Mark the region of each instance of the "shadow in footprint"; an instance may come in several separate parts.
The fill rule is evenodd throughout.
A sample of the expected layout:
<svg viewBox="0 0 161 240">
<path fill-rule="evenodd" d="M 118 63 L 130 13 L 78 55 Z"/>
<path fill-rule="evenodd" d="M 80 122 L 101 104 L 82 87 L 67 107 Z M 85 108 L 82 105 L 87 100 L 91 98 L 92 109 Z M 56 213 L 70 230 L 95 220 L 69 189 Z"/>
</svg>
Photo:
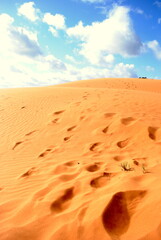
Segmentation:
<svg viewBox="0 0 161 240">
<path fill-rule="evenodd" d="M 20 178 L 24 178 L 28 177 L 34 173 L 36 168 L 34 167 L 33 167 L 26 172 L 20 176 Z"/>
<path fill-rule="evenodd" d="M 70 140 L 71 136 L 67 137 L 64 137 L 64 141 L 66 142 L 66 141 Z"/>
<path fill-rule="evenodd" d="M 89 166 L 85 169 L 89 172 L 94 172 L 98 170 L 99 170 L 99 166 L 96 164 L 94 164 Z"/>
<path fill-rule="evenodd" d="M 50 148 L 48 149 L 47 149 L 42 153 L 39 155 L 39 158 L 44 157 L 53 149 Z"/>
<path fill-rule="evenodd" d="M 13 150 L 19 145 L 24 142 L 21 141 L 19 142 L 17 142 L 12 149 Z"/>
<path fill-rule="evenodd" d="M 105 113 L 104 116 L 105 117 L 107 118 L 112 117 L 116 114 L 114 113 Z"/>
<path fill-rule="evenodd" d="M 151 138 L 149 139 L 156 140 L 156 133 L 158 129 L 157 127 L 150 127 L 148 128 L 149 138 Z"/>
<path fill-rule="evenodd" d="M 123 148 L 127 146 L 129 142 L 129 139 L 124 139 L 126 140 L 120 141 L 118 142 L 117 145 L 119 148 Z"/>
<path fill-rule="evenodd" d="M 95 152 L 99 151 L 99 146 L 103 143 L 98 142 L 93 144 L 92 144 L 90 148 L 88 149 L 93 152 L 93 151 L 97 151 Z"/>
<path fill-rule="evenodd" d="M 96 178 L 92 179 L 90 183 L 91 187 L 96 188 L 100 188 L 106 185 L 107 184 L 107 180 L 108 182 L 113 175 L 114 174 L 110 173 L 104 172 L 103 175 L 100 176 Z"/>
<path fill-rule="evenodd" d="M 66 111 L 64 110 L 59 110 L 61 111 L 57 111 L 52 114 L 57 115 L 58 115 Z"/>
<path fill-rule="evenodd" d="M 135 211 L 136 206 L 140 203 L 141 199 L 145 196 L 146 192 L 147 191 L 141 190 L 135 190 L 133 191 L 119 192 L 114 195 L 102 214 L 102 219 L 103 225 L 108 234 L 113 238 L 118 236 L 118 238 L 128 230 L 130 223 L 131 218 Z"/>
<path fill-rule="evenodd" d="M 74 197 L 73 191 L 74 189 L 74 187 L 67 189 L 63 195 L 51 204 L 50 208 L 52 212 L 54 212 L 58 213 L 65 210 L 67 207 L 66 203 Z"/>
<path fill-rule="evenodd" d="M 67 129 L 67 131 L 71 131 L 75 129 L 76 128 L 76 124 L 75 126 L 73 126 Z"/>
<path fill-rule="evenodd" d="M 126 117 L 128 118 L 123 118 L 121 119 L 121 123 L 124 125 L 128 125 L 135 121 L 136 120 L 132 117 Z"/>
<path fill-rule="evenodd" d="M 106 127 L 101 131 L 106 134 L 108 132 L 109 126 Z"/>
</svg>

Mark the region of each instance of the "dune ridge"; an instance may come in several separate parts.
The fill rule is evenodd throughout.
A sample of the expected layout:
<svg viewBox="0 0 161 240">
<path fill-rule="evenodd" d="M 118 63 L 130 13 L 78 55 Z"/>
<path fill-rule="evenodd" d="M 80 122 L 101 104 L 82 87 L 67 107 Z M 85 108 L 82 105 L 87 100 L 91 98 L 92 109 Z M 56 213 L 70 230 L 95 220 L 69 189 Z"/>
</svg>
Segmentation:
<svg viewBox="0 0 161 240">
<path fill-rule="evenodd" d="M 0 89 L 0 96 L 0 201 L 0 239 L 5 240 L 45 240 L 99 240 L 161 240 L 161 197 L 160 193 L 161 175 L 161 81 L 151 79 L 94 79 L 67 83 L 48 87 L 44 87 L 17 89 Z"/>
</svg>

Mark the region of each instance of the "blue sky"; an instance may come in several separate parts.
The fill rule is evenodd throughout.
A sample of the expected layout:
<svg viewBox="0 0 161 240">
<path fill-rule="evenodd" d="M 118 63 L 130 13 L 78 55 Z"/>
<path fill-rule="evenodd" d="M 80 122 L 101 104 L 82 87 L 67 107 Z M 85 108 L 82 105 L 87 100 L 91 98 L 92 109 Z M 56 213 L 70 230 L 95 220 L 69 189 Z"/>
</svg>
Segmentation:
<svg viewBox="0 0 161 240">
<path fill-rule="evenodd" d="M 43 86 L 57 84 L 71 81 L 95 78 L 112 77 L 134 77 L 145 76 L 149 78 L 161 79 L 161 1 L 149 0 L 136 1 L 132 0 L 53 0 L 39 1 L 8 0 L 0 2 L 0 63 L 1 68 L 0 75 L 0 88 Z"/>
</svg>

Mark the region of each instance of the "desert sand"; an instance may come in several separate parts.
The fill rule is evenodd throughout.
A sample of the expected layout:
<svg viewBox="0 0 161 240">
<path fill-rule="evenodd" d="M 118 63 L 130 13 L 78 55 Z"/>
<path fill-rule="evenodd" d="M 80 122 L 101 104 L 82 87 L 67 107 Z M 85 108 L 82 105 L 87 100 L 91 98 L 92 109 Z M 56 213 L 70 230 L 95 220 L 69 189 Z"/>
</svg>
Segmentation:
<svg viewBox="0 0 161 240">
<path fill-rule="evenodd" d="M 93 80 L 85 80 L 47 87 L 0 89 L 0 240 L 161 240 L 161 110 L 161 81 L 149 79 L 97 79 Z"/>
</svg>

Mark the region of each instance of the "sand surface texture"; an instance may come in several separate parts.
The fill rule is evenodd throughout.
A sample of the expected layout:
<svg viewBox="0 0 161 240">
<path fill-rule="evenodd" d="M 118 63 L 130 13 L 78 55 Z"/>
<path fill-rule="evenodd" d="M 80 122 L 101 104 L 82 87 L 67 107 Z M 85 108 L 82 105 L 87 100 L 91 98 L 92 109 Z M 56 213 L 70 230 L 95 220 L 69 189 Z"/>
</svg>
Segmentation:
<svg viewBox="0 0 161 240">
<path fill-rule="evenodd" d="M 95 80 L 81 81 L 49 87 L 14 89 L 0 89 L 0 240 L 161 240 L 161 81 L 145 79 L 99 79 Z"/>
</svg>

